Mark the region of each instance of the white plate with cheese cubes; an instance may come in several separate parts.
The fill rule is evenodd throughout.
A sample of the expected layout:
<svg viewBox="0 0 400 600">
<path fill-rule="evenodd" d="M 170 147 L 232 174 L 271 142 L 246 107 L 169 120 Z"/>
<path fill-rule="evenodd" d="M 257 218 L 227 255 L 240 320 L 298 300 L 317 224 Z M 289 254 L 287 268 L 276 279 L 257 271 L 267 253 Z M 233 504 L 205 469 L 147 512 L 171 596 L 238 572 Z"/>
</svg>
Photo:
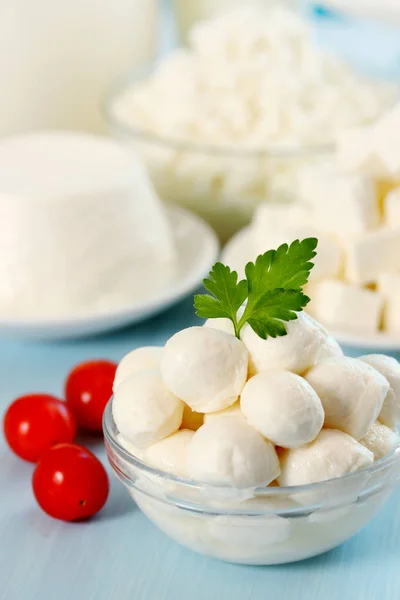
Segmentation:
<svg viewBox="0 0 400 600">
<path fill-rule="evenodd" d="M 337 153 L 317 168 L 306 168 L 299 173 L 297 197 L 291 204 L 265 203 L 256 210 L 251 225 L 234 236 L 224 249 L 223 261 L 242 275 L 246 263 L 265 251 L 297 238 L 315 237 L 319 240 L 314 268 L 305 291 L 312 300 L 306 308 L 310 315 L 325 325 L 341 343 L 350 346 L 396 351 L 400 348 L 400 102 L 372 125 L 348 132 L 338 139 Z"/>
</svg>

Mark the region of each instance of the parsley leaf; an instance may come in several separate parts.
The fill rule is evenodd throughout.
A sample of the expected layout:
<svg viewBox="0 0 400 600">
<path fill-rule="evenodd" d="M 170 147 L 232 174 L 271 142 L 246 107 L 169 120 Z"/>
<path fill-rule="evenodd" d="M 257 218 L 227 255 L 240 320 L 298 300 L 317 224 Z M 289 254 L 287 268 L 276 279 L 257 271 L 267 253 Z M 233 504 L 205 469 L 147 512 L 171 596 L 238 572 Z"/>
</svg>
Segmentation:
<svg viewBox="0 0 400 600">
<path fill-rule="evenodd" d="M 247 296 L 248 292 L 248 286 L 247 281 L 243 280 L 238 282 L 238 272 L 232 271 L 229 267 L 217 262 L 209 274 L 209 278 L 204 280 L 204 286 L 213 295 L 196 295 L 194 299 L 194 305 L 198 316 L 205 318 L 225 317 L 232 321 L 235 329 L 235 334 L 238 338 L 239 334 L 237 319 L 237 311 L 243 303 Z"/>
<path fill-rule="evenodd" d="M 315 250 L 319 241 L 315 238 L 308 238 L 302 241 L 296 240 L 289 246 L 283 243 L 277 250 L 271 250 L 259 256 L 254 263 L 248 263 L 245 270 L 246 280 L 238 281 L 238 274 L 223 264 L 217 262 L 203 284 L 212 295 L 195 295 L 196 315 L 205 318 L 225 317 L 233 322 L 236 337 L 240 337 L 240 332 L 245 323 L 249 324 L 258 336 L 262 338 L 284 336 L 287 332 L 284 322 L 295 320 L 298 314 L 308 303 L 310 299 L 302 292 L 302 287 L 307 283 L 310 272 L 314 265 L 311 261 L 316 255 Z M 243 313 L 238 323 L 237 316 L 238 310 L 247 298 L 247 302 Z"/>
</svg>

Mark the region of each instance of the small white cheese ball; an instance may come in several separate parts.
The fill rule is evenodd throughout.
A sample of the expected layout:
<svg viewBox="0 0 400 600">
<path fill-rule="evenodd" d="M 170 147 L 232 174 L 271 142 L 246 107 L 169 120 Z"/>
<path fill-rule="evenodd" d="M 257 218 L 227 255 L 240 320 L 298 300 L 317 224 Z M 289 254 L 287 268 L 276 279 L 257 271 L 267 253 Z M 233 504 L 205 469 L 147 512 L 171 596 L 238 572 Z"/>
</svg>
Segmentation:
<svg viewBox="0 0 400 600">
<path fill-rule="evenodd" d="M 132 455 L 136 458 L 143 460 L 144 456 L 144 450 L 137 447 L 125 439 L 123 435 L 119 433 L 116 436 L 117 441 L 124 449 L 128 454 Z"/>
<path fill-rule="evenodd" d="M 185 465 L 186 459 L 186 449 L 194 434 L 194 431 L 183 429 L 154 444 L 147 448 L 144 454 L 144 461 L 154 467 L 181 477 L 186 477 L 186 469 Z"/>
<path fill-rule="evenodd" d="M 232 322 L 230 319 L 221 317 L 222 318 L 211 318 L 206 320 L 203 326 L 218 330 L 223 331 L 232 335 L 235 335 L 234 327 Z"/>
<path fill-rule="evenodd" d="M 300 312 L 296 320 L 285 323 L 288 335 L 275 338 L 268 337 L 265 341 L 259 337 L 247 323 L 241 331 L 241 338 L 249 353 L 250 373 L 254 374 L 270 369 L 285 369 L 301 375 L 319 361 L 321 357 L 325 358 L 332 345 L 328 333 L 319 323 L 315 321 L 304 312 Z M 332 351 L 337 352 L 337 348 Z"/>
<path fill-rule="evenodd" d="M 332 479 L 342 477 L 355 471 L 369 467 L 374 461 L 373 453 L 348 435 L 340 431 L 327 429 L 323 429 L 313 442 L 297 449 L 286 450 L 280 455 L 281 469 L 281 474 L 278 478 L 279 486 L 291 486 L 304 485 Z"/>
<path fill-rule="evenodd" d="M 184 406 L 183 402 L 171 393 L 167 388 L 159 372 L 155 370 L 138 371 L 131 375 L 118 386 L 114 396 L 112 406 L 113 418 L 119 431 L 127 441 L 140 448 L 145 448 L 177 431 L 181 425 Z"/>
<path fill-rule="evenodd" d="M 192 327 L 183 330 L 174 335 L 166 344 L 161 363 L 161 374 L 167 386 L 171 392 L 188 404 L 194 411 L 206 413 L 221 410 L 234 403 L 240 394 L 247 379 L 248 361 L 248 353 L 242 342 L 230 334 L 208 327 Z"/>
<path fill-rule="evenodd" d="M 317 363 L 329 358 L 340 357 L 344 356 L 343 350 L 339 344 L 334 338 L 333 336 L 329 335 L 326 340 L 318 357 Z"/>
<path fill-rule="evenodd" d="M 377 418 L 382 409 L 383 403 L 390 388 L 388 381 L 375 369 L 358 359 L 343 357 L 327 359 L 318 364 L 309 371 L 305 378 L 317 393 L 322 403 L 325 413 L 325 427 L 343 431 L 358 440 L 365 436 L 370 426 Z"/>
<path fill-rule="evenodd" d="M 192 410 L 189 406 L 185 404 L 184 406 L 183 417 L 181 427 L 181 429 L 188 429 L 194 431 L 198 429 L 203 425 L 204 421 L 204 414 L 192 411 Z"/>
<path fill-rule="evenodd" d="M 163 348 L 154 346 L 150 346 L 148 347 L 144 347 L 138 348 L 127 354 L 120 362 L 117 368 L 113 385 L 113 391 L 115 391 L 117 387 L 121 382 L 132 374 L 138 371 L 153 369 L 159 369 Z"/>
<path fill-rule="evenodd" d="M 187 447 L 186 467 L 189 477 L 207 483 L 234 486 L 240 488 L 251 488 L 260 486 L 265 487 L 278 476 L 280 472 L 279 461 L 274 446 L 263 438 L 258 432 L 243 420 L 228 417 L 214 419 L 202 426 L 194 435 Z"/>
<path fill-rule="evenodd" d="M 270 370 L 258 374 L 247 382 L 242 392 L 241 399 L 241 409 L 248 422 L 264 436 L 276 445 L 286 448 L 296 448 L 310 442 L 316 438 L 322 428 L 324 421 L 324 411 L 320 400 L 314 389 L 301 377 L 286 370 Z"/>
<path fill-rule="evenodd" d="M 212 420 L 217 418 L 226 417 L 238 417 L 244 419 L 244 415 L 241 410 L 239 399 L 237 402 L 223 410 L 210 413 L 204 415 L 204 423 L 207 423 Z"/>
<path fill-rule="evenodd" d="M 374 422 L 370 427 L 367 433 L 360 441 L 360 443 L 370 450 L 374 455 L 375 460 L 379 460 L 390 454 L 392 451 L 400 445 L 400 437 L 388 427 L 378 422 Z"/>
<path fill-rule="evenodd" d="M 395 359 L 385 355 L 374 354 L 360 357 L 360 360 L 370 365 L 378 371 L 386 378 L 390 385 L 390 389 L 386 397 L 381 411 L 378 417 L 378 420 L 395 431 L 397 430 L 397 425 L 400 420 L 400 363 Z"/>
</svg>

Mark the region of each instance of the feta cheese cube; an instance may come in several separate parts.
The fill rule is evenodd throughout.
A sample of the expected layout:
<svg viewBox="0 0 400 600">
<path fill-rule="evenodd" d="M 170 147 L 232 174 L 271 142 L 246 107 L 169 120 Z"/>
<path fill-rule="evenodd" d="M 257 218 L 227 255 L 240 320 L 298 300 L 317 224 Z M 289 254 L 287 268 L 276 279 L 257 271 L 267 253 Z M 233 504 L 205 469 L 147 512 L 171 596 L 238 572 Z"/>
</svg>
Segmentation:
<svg viewBox="0 0 400 600">
<path fill-rule="evenodd" d="M 384 217 L 386 225 L 391 228 L 396 228 L 400 229 L 400 187 L 396 187 L 384 198 Z"/>
<path fill-rule="evenodd" d="M 380 292 L 384 299 L 383 327 L 388 333 L 399 334 L 400 332 L 400 274 L 387 274 L 383 273 L 378 279 L 378 291 Z"/>
<path fill-rule="evenodd" d="M 327 278 L 341 277 L 344 267 L 344 247 L 340 244 L 339 239 L 324 233 L 315 231 L 313 236 L 318 238 L 317 256 L 313 259 L 314 267 L 311 272 L 310 277 L 311 281 Z"/>
<path fill-rule="evenodd" d="M 353 234 L 361 233 L 378 225 L 380 220 L 377 199 L 376 183 L 369 177 L 354 173 L 349 173 L 334 171 L 322 170 L 318 172 L 308 172 L 303 179 L 301 196 L 310 203 L 314 214 L 314 222 L 316 227 L 335 234 L 342 233 Z"/>
<path fill-rule="evenodd" d="M 290 244 L 293 240 L 298 239 L 302 240 L 308 237 L 314 237 L 318 238 L 318 242 L 317 255 L 313 261 L 315 265 L 311 273 L 311 279 L 317 279 L 333 277 L 338 277 L 342 275 L 344 262 L 344 248 L 339 238 L 328 233 L 323 232 L 305 223 L 300 223 L 302 213 L 299 213 L 299 225 L 294 225 L 289 222 L 289 224 L 281 221 L 274 227 L 267 223 L 262 227 L 256 222 L 253 231 L 253 248 L 254 252 L 253 261 L 257 255 L 278 247 L 284 243 Z M 292 212 L 292 216 L 296 213 Z"/>
<path fill-rule="evenodd" d="M 353 285 L 337 280 L 324 280 L 324 281 L 309 283 L 306 290 L 307 295 L 311 297 L 311 301 L 306 310 L 316 319 L 320 321 L 330 329 L 360 332 L 365 333 L 376 333 L 379 329 L 384 299 L 380 293 Z"/>
<path fill-rule="evenodd" d="M 370 132 L 370 128 L 364 127 L 354 127 L 340 132 L 336 137 L 336 155 L 339 166 L 346 171 L 361 171 L 365 173 L 378 174 L 382 172 L 382 166 L 379 161 L 372 143 L 372 137 Z"/>
<path fill-rule="evenodd" d="M 364 284 L 375 282 L 381 273 L 395 273 L 400 271 L 400 230 L 384 228 L 379 228 L 374 231 L 366 233 L 360 237 L 356 237 L 347 242 L 347 261 L 345 271 L 345 276 L 347 280 L 353 283 Z"/>
<path fill-rule="evenodd" d="M 261 245 L 265 244 L 271 234 L 283 232 L 288 228 L 308 225 L 312 225 L 312 216 L 309 210 L 305 207 L 297 203 L 262 203 L 255 211 L 252 224 L 253 237 L 258 240 Z"/>
</svg>

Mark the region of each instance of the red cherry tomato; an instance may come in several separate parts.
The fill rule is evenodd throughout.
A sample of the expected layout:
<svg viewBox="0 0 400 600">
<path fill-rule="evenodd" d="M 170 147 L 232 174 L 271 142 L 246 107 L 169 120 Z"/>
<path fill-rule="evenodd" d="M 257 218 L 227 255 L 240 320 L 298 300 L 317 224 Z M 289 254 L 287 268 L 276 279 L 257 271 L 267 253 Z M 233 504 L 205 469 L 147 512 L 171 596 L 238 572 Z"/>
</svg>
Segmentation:
<svg viewBox="0 0 400 600">
<path fill-rule="evenodd" d="M 109 483 L 107 474 L 101 462 L 90 451 L 83 447 L 75 444 L 59 444 L 48 451 L 38 463 L 33 474 L 32 484 L 35 497 L 39 505 L 46 513 L 55 518 L 66 521 L 72 521 L 85 519 L 97 513 L 105 504 L 109 490 Z"/>
<path fill-rule="evenodd" d="M 32 394 L 18 398 L 8 407 L 4 419 L 4 431 L 5 437 L 10 447 L 19 457 L 32 462 L 37 462 L 45 452 L 57 443 L 66 442 L 73 442 L 76 434 L 76 420 L 69 406 L 64 402 L 50 395 L 44 394 Z"/>
<path fill-rule="evenodd" d="M 84 428 L 95 431 L 102 431 L 102 418 L 105 407 L 112 394 L 112 388 L 117 366 L 115 363 L 105 360 L 99 360 L 78 364 L 70 373 L 66 381 L 65 390 L 66 399 L 70 407 L 74 413 L 79 425 Z"/>
</svg>

